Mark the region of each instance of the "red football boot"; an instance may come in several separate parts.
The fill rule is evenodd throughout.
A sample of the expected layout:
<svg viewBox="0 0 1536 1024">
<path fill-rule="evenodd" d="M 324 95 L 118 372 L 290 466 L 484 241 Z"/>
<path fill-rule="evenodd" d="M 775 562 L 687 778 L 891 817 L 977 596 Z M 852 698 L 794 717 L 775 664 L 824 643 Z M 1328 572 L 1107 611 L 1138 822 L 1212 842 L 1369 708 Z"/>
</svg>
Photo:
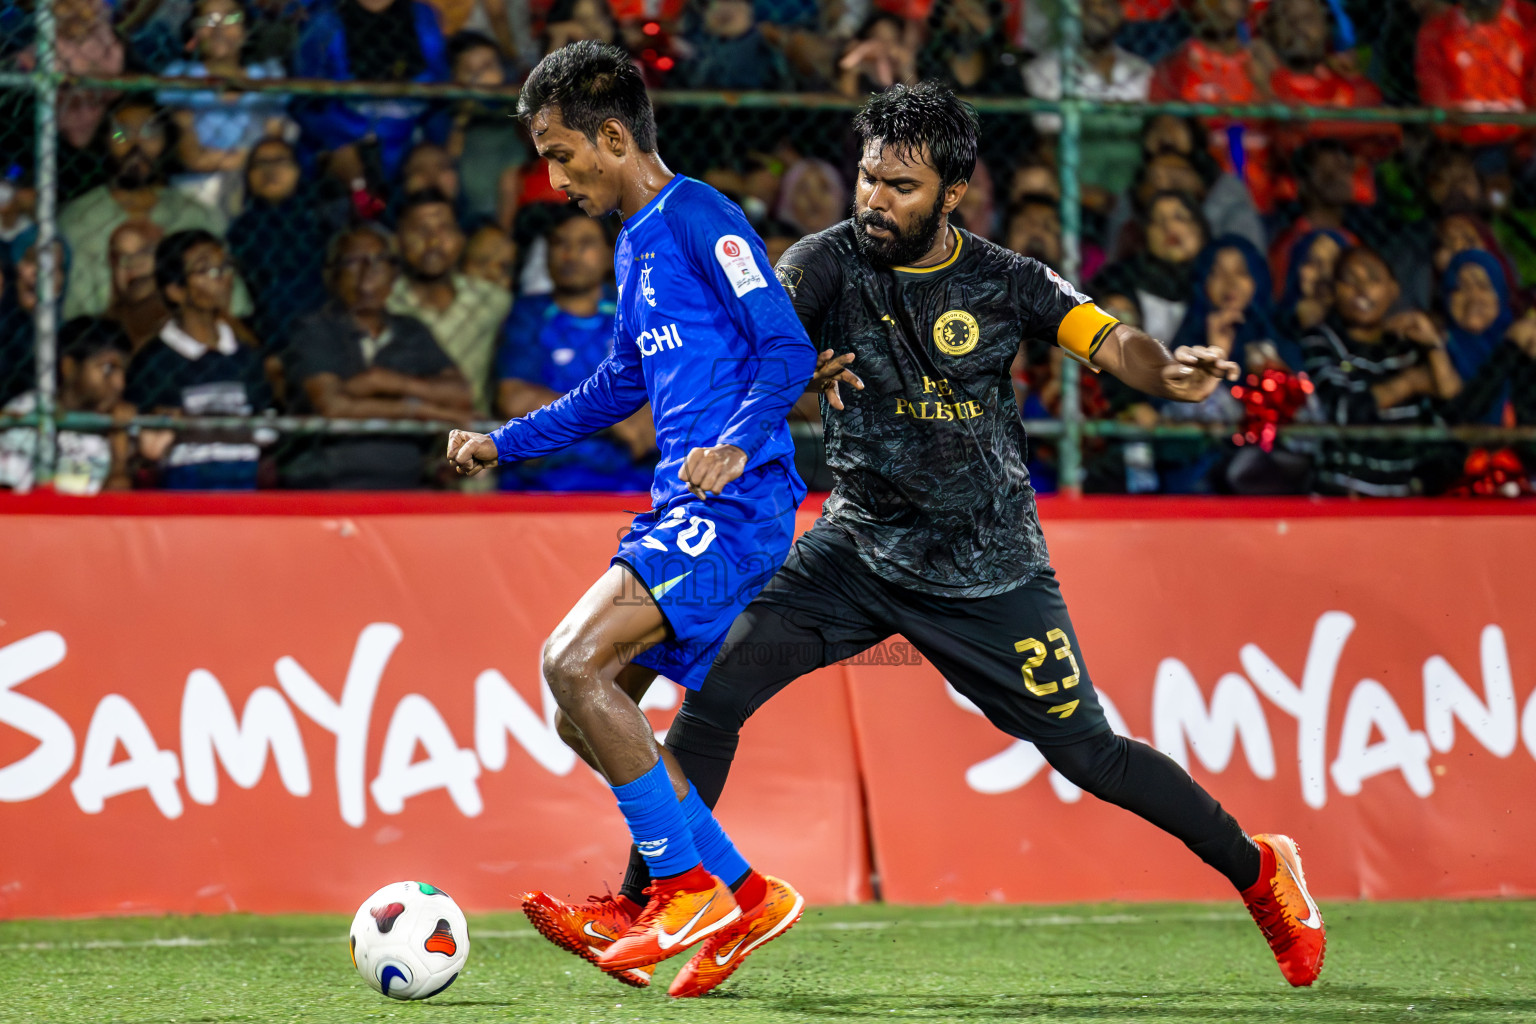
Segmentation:
<svg viewBox="0 0 1536 1024">
<path fill-rule="evenodd" d="M 1310 986 L 1318 977 L 1323 965 L 1326 946 L 1326 934 L 1321 913 L 1307 890 L 1297 847 L 1293 840 L 1283 835 L 1260 834 L 1252 837 L 1262 853 L 1259 881 L 1241 893 L 1249 911 L 1266 938 L 1287 981 L 1294 986 Z"/>
<path fill-rule="evenodd" d="M 539 933 L 559 947 L 601 967 L 599 959 L 615 940 L 626 932 L 643 909 L 625 896 L 591 896 L 585 904 L 568 904 L 544 892 L 523 893 L 523 911 Z M 623 983 L 638 988 L 650 985 L 653 966 L 604 971 Z"/>
</svg>

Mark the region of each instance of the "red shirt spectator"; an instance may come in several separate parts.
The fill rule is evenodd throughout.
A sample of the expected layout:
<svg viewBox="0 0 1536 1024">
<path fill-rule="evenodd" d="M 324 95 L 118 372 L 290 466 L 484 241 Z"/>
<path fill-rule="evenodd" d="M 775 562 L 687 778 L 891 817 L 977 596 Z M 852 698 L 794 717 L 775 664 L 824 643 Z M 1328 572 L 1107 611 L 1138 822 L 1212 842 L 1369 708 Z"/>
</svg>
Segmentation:
<svg viewBox="0 0 1536 1024">
<path fill-rule="evenodd" d="M 1156 21 L 1166 17 L 1172 13 L 1177 5 L 1176 0 L 1125 0 L 1123 5 L 1126 21 Z"/>
<path fill-rule="evenodd" d="M 934 0 L 875 0 L 875 6 L 881 10 L 889 12 L 908 20 L 924 22 L 928 19 L 934 4 Z"/>
<path fill-rule="evenodd" d="M 1531 107 L 1536 76 L 1536 7 L 1525 0 L 1465 0 L 1460 6 L 1450 7 L 1424 20 L 1417 35 L 1415 69 L 1422 99 L 1426 105 L 1473 111 L 1522 111 Z M 1439 127 L 1441 137 L 1476 147 L 1508 143 L 1525 133 L 1521 126 L 1485 124 Z"/>
<path fill-rule="evenodd" d="M 1247 0 L 1183 0 L 1196 35 L 1157 65 L 1150 87 L 1149 100 L 1241 104 L 1267 100 L 1267 88 L 1261 85 L 1252 53 L 1237 34 L 1247 12 Z M 1263 125 L 1214 117 L 1204 121 L 1210 132 L 1209 150 L 1225 171 L 1238 173 L 1227 128 L 1241 124 L 1243 165 L 1241 175 L 1259 209 L 1266 212 L 1273 206 L 1268 136 Z"/>
<path fill-rule="evenodd" d="M 1329 61 L 1331 25 L 1322 0 L 1275 0 L 1267 5 L 1261 21 L 1265 43 L 1273 49 L 1276 64 L 1268 80 L 1274 99 L 1292 106 L 1378 107 L 1384 101 L 1377 85 L 1347 67 L 1342 71 Z M 1329 138 L 1345 142 L 1362 158 L 1357 164 L 1354 185 L 1355 202 L 1368 206 L 1375 201 L 1374 174 L 1368 161 L 1387 158 L 1401 143 L 1401 128 L 1395 124 L 1358 121 L 1297 121 L 1276 123 L 1272 134 L 1277 157 L 1285 163 L 1307 140 Z M 1286 200 L 1296 197 L 1296 183 L 1290 173 L 1276 173 L 1276 198 Z"/>
</svg>

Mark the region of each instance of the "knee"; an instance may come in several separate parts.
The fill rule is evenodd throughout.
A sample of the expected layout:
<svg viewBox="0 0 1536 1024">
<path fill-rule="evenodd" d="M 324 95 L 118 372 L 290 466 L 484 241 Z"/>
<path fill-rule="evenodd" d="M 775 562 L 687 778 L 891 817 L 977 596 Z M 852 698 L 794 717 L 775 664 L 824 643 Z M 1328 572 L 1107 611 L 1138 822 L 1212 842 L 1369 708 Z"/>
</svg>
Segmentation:
<svg viewBox="0 0 1536 1024">
<path fill-rule="evenodd" d="M 1112 732 L 1104 731 L 1071 743 L 1058 746 L 1039 746 L 1040 750 L 1052 768 L 1073 784 L 1095 796 L 1103 796 L 1113 789 L 1117 775 L 1123 770 L 1126 754 L 1127 740 Z"/>
<path fill-rule="evenodd" d="M 750 712 L 734 706 L 713 706 L 695 699 L 696 693 L 690 693 L 668 731 L 666 745 L 672 749 L 728 760 L 734 757 L 741 727 Z"/>
<path fill-rule="evenodd" d="M 579 754 L 583 754 L 585 750 L 585 739 L 579 730 L 564 711 L 560 710 L 555 715 L 555 728 L 558 736 L 564 744 Z"/>
<path fill-rule="evenodd" d="M 544 678 L 559 707 L 563 710 L 569 709 L 579 702 L 581 694 L 585 691 L 591 675 L 587 660 L 574 645 L 557 636 L 549 639 L 545 644 L 542 655 L 542 670 Z"/>
</svg>

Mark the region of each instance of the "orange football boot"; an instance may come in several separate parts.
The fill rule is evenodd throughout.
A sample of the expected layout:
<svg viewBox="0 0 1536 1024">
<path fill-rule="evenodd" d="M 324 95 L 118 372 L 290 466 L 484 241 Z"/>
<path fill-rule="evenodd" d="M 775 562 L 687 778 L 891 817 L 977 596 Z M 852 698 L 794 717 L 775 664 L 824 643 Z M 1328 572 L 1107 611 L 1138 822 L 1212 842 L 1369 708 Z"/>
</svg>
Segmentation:
<svg viewBox="0 0 1536 1024">
<path fill-rule="evenodd" d="M 632 924 L 642 909 L 624 896 L 590 896 L 585 904 L 568 904 L 544 892 L 528 892 L 523 894 L 522 910 L 539 933 L 559 947 L 599 966 L 599 958 Z M 604 971 L 625 984 L 638 988 L 649 987 L 654 967 Z"/>
<path fill-rule="evenodd" d="M 599 966 L 609 971 L 639 968 L 656 964 L 677 954 L 732 924 L 741 917 L 741 910 L 728 886 L 698 866 L 680 876 L 653 882 L 644 892 L 650 899 L 645 909 L 629 928 L 596 960 Z"/>
<path fill-rule="evenodd" d="M 764 875 L 768 893 L 756 907 L 744 911 L 737 921 L 711 936 L 678 974 L 669 988 L 668 995 L 677 998 L 702 996 L 726 980 L 754 950 L 788 931 L 803 914 L 805 899 L 785 881 Z"/>
<path fill-rule="evenodd" d="M 1285 835 L 1260 834 L 1252 837 L 1261 851 L 1261 868 L 1259 880 L 1242 894 L 1249 912 L 1265 936 L 1287 981 L 1294 986 L 1310 986 L 1319 976 L 1325 956 L 1326 936 L 1322 915 L 1307 890 L 1297 845 Z"/>
</svg>

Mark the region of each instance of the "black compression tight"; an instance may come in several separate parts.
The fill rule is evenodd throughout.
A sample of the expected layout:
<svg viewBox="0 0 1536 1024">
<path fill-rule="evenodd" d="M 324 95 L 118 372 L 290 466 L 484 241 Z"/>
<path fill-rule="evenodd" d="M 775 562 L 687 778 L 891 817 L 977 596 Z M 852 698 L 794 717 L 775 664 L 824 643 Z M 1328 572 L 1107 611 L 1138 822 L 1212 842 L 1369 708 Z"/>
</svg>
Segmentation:
<svg viewBox="0 0 1536 1024">
<path fill-rule="evenodd" d="M 1066 779 L 1092 795 L 1126 809 L 1183 841 L 1195 854 L 1242 890 L 1258 879 L 1261 855 L 1235 819 L 1174 761 L 1146 744 L 1105 731 L 1064 745 L 1039 747 L 1047 762 Z M 728 729 L 704 720 L 685 705 L 668 734 L 667 744 L 707 805 L 714 807 L 724 787 L 737 748 L 739 723 Z M 630 863 L 621 892 L 643 904 L 642 890 L 649 881 L 644 862 L 632 848 Z"/>
</svg>

